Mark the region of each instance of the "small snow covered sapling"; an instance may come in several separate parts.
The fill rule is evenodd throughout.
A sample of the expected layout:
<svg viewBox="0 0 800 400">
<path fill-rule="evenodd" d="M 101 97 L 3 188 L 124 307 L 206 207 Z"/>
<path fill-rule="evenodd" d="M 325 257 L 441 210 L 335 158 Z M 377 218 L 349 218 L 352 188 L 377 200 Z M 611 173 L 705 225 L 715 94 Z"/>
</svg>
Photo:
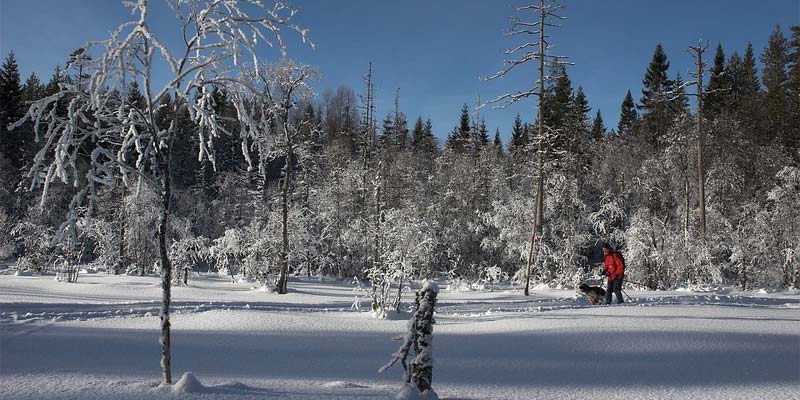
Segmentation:
<svg viewBox="0 0 800 400">
<path fill-rule="evenodd" d="M 207 160 L 215 167 L 214 141 L 223 134 L 230 134 L 214 106 L 213 90 L 243 83 L 249 59 L 256 70 L 260 70 L 257 55 L 267 47 L 276 47 L 285 58 L 286 48 L 282 30 L 296 32 L 305 43 L 308 31 L 293 23 L 296 11 L 280 1 L 241 0 L 237 1 L 178 0 L 168 2 L 174 18 L 169 22 L 159 23 L 158 35 L 152 28 L 155 18 L 149 0 L 123 1 L 135 17 L 122 24 L 104 41 L 87 42 L 82 51 L 98 56 L 83 65 L 89 76 L 88 86 L 72 83 L 61 83 L 57 93 L 32 103 L 24 117 L 8 128 L 13 129 L 29 121 L 33 124 L 37 141 L 44 142 L 35 157 L 29 174 L 34 188 L 42 186 L 42 208 L 52 182 L 59 180 L 74 187 L 75 193 L 66 221 L 57 232 L 57 240 L 70 232 L 87 204 L 90 215 L 101 186 L 112 188 L 120 182 L 128 188 L 147 188 L 156 194 L 161 206 L 156 231 L 162 275 L 162 304 L 161 319 L 162 369 L 164 383 L 171 383 L 170 318 L 172 271 L 168 250 L 168 228 L 172 212 L 172 182 L 170 166 L 184 160 L 172 150 L 179 139 L 180 114 L 187 113 L 197 128 L 198 160 Z M 123 95 L 135 86 L 141 87 L 142 101 L 131 102 Z M 161 41 L 161 34 L 167 37 L 182 37 L 184 41 Z M 58 112 L 61 104 L 66 104 L 66 114 Z M 157 80 L 153 71 L 165 71 Z"/>
<path fill-rule="evenodd" d="M 435 399 L 439 398 L 431 387 L 433 362 L 431 346 L 434 320 L 433 315 L 439 288 L 435 283 L 426 280 L 416 295 L 415 303 L 416 309 L 412 318 L 408 323 L 408 334 L 397 338 L 403 342 L 399 349 L 394 353 L 391 361 L 379 369 L 381 373 L 400 361 L 404 369 L 404 387 L 398 398 L 409 398 L 408 391 L 416 389 L 419 398 Z M 414 356 L 411 361 L 407 361 L 412 347 L 414 352 Z"/>
</svg>

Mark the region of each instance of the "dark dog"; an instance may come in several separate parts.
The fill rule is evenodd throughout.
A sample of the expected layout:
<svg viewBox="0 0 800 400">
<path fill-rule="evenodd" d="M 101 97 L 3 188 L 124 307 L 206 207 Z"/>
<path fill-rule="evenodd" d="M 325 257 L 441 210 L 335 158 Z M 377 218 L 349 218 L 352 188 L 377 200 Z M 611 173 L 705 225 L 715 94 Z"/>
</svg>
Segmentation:
<svg viewBox="0 0 800 400">
<path fill-rule="evenodd" d="M 596 286 L 590 286 L 584 283 L 577 288 L 588 297 L 589 302 L 593 305 L 600 303 L 604 299 L 606 292 L 602 287 Z"/>
</svg>

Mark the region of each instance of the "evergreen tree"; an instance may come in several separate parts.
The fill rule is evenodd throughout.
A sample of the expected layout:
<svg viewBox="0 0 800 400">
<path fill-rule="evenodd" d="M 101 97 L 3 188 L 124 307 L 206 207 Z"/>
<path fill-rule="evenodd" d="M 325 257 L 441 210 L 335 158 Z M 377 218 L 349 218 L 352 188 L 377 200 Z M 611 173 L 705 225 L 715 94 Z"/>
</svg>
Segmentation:
<svg viewBox="0 0 800 400">
<path fill-rule="evenodd" d="M 467 146 L 469 144 L 471 137 L 471 128 L 469 110 L 467 104 L 464 104 L 462 108 L 461 113 L 459 120 L 458 133 L 463 146 Z"/>
<path fill-rule="evenodd" d="M 741 77 L 740 75 L 743 69 L 743 62 L 741 57 L 735 50 L 729 58 L 725 66 L 725 75 L 727 76 L 727 80 L 730 86 L 728 97 L 730 102 L 729 107 L 729 111 L 738 111 L 741 100 Z"/>
<path fill-rule="evenodd" d="M 27 136 L 22 130 L 8 131 L 8 125 L 18 120 L 24 115 L 23 90 L 18 66 L 13 52 L 10 52 L 7 56 L 0 69 L 0 152 L 11 161 L 15 167 L 19 167 L 23 161 L 24 149 Z"/>
<path fill-rule="evenodd" d="M 23 115 L 23 92 L 19 70 L 13 50 L 7 56 L 0 69 L 0 125 L 0 132 L 6 133 L 7 125 L 18 120 Z"/>
<path fill-rule="evenodd" d="M 515 118 L 514 123 L 512 127 L 512 132 L 510 141 L 509 150 L 512 154 L 516 155 L 526 147 L 529 141 L 529 138 L 527 134 L 527 130 L 525 130 L 519 113 Z"/>
<path fill-rule="evenodd" d="M 684 82 L 681 74 L 678 72 L 674 81 L 674 91 L 669 102 L 670 110 L 670 118 L 674 118 L 675 116 L 689 111 L 689 100 L 683 87 Z"/>
<path fill-rule="evenodd" d="M 435 156 L 438 150 L 438 145 L 437 140 L 433 133 L 432 122 L 430 118 L 427 118 L 423 128 L 424 136 L 423 134 L 424 140 L 422 149 L 424 153 L 430 154 L 431 157 Z"/>
<path fill-rule="evenodd" d="M 38 78 L 35 73 L 32 73 L 25 82 L 23 86 L 23 102 L 28 102 L 37 100 L 41 98 L 45 95 L 45 87 Z"/>
<path fill-rule="evenodd" d="M 401 151 L 407 147 L 408 141 L 409 132 L 407 119 L 404 114 L 402 112 L 398 113 L 394 122 L 395 130 L 394 129 L 396 147 L 397 146 Z"/>
<path fill-rule="evenodd" d="M 573 110 L 570 125 L 578 130 L 579 137 L 584 138 L 589 138 L 589 127 L 587 122 L 589 118 L 588 114 L 591 109 L 588 104 L 588 100 L 581 86 L 579 86 L 575 95 L 572 110 Z"/>
<path fill-rule="evenodd" d="M 481 119 L 480 123 L 478 125 L 476 130 L 477 134 L 477 141 L 482 147 L 488 145 L 490 140 L 487 127 L 486 128 L 485 120 Z"/>
<path fill-rule="evenodd" d="M 654 150 L 658 150 L 661 139 L 671 123 L 671 108 L 668 99 L 668 92 L 674 88 L 674 82 L 669 79 L 667 74 L 670 64 L 660 42 L 655 50 L 642 82 L 643 86 L 642 92 L 643 96 L 640 101 L 643 112 L 642 116 L 643 132 Z"/>
<path fill-rule="evenodd" d="M 57 66 L 54 71 L 53 75 L 52 75 L 50 80 L 46 86 L 46 90 L 45 95 L 48 96 L 58 93 L 60 84 L 65 82 L 66 80 L 62 72 L 61 67 Z"/>
<path fill-rule="evenodd" d="M 790 119 L 789 128 L 789 139 L 787 142 L 790 152 L 798 162 L 800 159 L 800 25 L 791 26 L 791 37 L 789 45 L 791 49 L 789 70 L 788 99 L 790 103 L 789 108 Z"/>
<path fill-rule="evenodd" d="M 629 89 L 622 103 L 620 116 L 618 125 L 617 134 L 620 136 L 625 136 L 631 134 L 634 130 L 634 128 L 638 120 L 638 116 L 635 104 Z"/>
<path fill-rule="evenodd" d="M 763 130 L 761 122 L 762 117 L 761 90 L 752 43 L 748 43 L 740 68 L 736 73 L 735 79 L 737 86 L 738 100 L 739 106 L 738 113 L 740 117 L 745 124 L 745 129 L 751 131 L 755 136 L 759 138 L 758 142 L 763 142 Z"/>
<path fill-rule="evenodd" d="M 465 151 L 470 145 L 472 137 L 472 130 L 470 120 L 469 109 L 466 103 L 464 104 L 461 110 L 459 121 L 459 125 L 453 128 L 448 137 L 446 145 L 447 148 L 457 152 Z"/>
<path fill-rule="evenodd" d="M 459 152 L 463 151 L 463 143 L 461 138 L 460 133 L 457 127 L 455 127 L 449 133 L 445 143 L 446 148 L 452 151 Z"/>
<path fill-rule="evenodd" d="M 544 120 L 545 124 L 555 130 L 563 129 L 567 123 L 567 119 L 570 113 L 570 107 L 574 101 L 572 85 L 564 65 L 559 64 L 551 73 L 557 77 L 554 85 L 552 89 L 552 95 L 547 103 L 547 107 Z"/>
<path fill-rule="evenodd" d="M 90 78 L 90 75 L 86 73 L 88 64 L 92 59 L 86 52 L 84 48 L 79 48 L 71 53 L 66 64 L 66 69 L 74 71 L 75 75 L 70 79 L 76 83 L 78 91 L 82 91 L 88 87 L 88 82 Z"/>
<path fill-rule="evenodd" d="M 390 114 L 387 114 L 382 123 L 381 132 L 382 133 L 381 138 L 382 147 L 385 148 L 392 147 L 396 142 L 396 137 L 394 131 L 394 121 Z"/>
<path fill-rule="evenodd" d="M 503 144 L 501 139 L 500 134 L 499 128 L 497 128 L 495 134 L 493 144 L 494 147 L 498 156 L 498 157 L 502 157 L 504 154 Z"/>
<path fill-rule="evenodd" d="M 722 112 L 731 108 L 730 99 L 730 92 L 731 88 L 730 75 L 725 73 L 725 56 L 721 44 L 717 45 L 712 67 L 710 70 L 710 75 L 703 103 L 703 110 L 708 119 L 713 119 Z"/>
<path fill-rule="evenodd" d="M 789 146 L 788 124 L 789 120 L 787 102 L 787 85 L 788 81 L 787 70 L 787 65 L 789 61 L 789 44 L 780 27 L 776 26 L 768 41 L 768 45 L 760 59 L 764 67 L 762 81 L 766 90 L 764 102 L 766 132 L 768 136 L 767 141 L 779 140 Z"/>
<path fill-rule="evenodd" d="M 543 102 L 543 124 L 553 130 L 555 138 L 550 149 L 555 154 L 562 154 L 570 148 L 570 143 L 573 138 L 573 133 L 567 131 L 570 126 L 574 124 L 574 111 L 575 98 L 573 92 L 572 85 L 564 65 L 558 64 L 551 70 L 551 74 L 557 77 L 553 86 L 546 90 L 545 96 Z"/>
<path fill-rule="evenodd" d="M 133 81 L 130 85 L 126 97 L 126 103 L 132 105 L 140 109 L 142 108 L 146 101 L 141 91 L 137 82 Z"/>
<path fill-rule="evenodd" d="M 413 150 L 417 152 L 421 149 L 424 138 L 424 127 L 422 118 L 419 116 L 414 125 L 411 136 L 411 142 Z"/>
<path fill-rule="evenodd" d="M 597 141 L 603 140 L 606 135 L 606 128 L 604 124 L 600 110 L 598 109 L 595 116 L 591 130 L 591 136 L 592 140 Z"/>
</svg>

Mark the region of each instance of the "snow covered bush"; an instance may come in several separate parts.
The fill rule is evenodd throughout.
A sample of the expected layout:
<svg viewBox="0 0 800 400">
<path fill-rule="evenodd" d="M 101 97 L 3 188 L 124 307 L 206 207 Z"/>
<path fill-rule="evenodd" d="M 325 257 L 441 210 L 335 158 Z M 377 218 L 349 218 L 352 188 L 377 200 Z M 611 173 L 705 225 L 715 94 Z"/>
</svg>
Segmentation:
<svg viewBox="0 0 800 400">
<path fill-rule="evenodd" d="M 27 216 L 22 220 L 15 224 L 11 231 L 11 236 L 15 237 L 23 251 L 23 255 L 17 261 L 17 268 L 22 271 L 29 271 L 38 274 L 43 274 L 48 270 L 55 258 L 56 247 L 53 243 L 54 237 L 54 229 L 46 224 L 43 218 L 42 213 L 37 210 L 31 210 Z"/>
<path fill-rule="evenodd" d="M 14 253 L 16 249 L 16 245 L 13 240 L 13 237 L 11 233 L 13 229 L 13 225 L 9 219 L 8 214 L 0 207 L 0 232 L 4 232 L 0 236 L 0 260 L 5 260 L 11 257 Z"/>
<path fill-rule="evenodd" d="M 178 240 L 173 242 L 170 248 L 170 257 L 172 261 L 174 272 L 173 284 L 179 284 L 187 285 L 189 273 L 194 270 L 195 266 L 200 262 L 209 259 L 209 240 L 202 236 L 194 238 L 189 238 Z"/>
<path fill-rule="evenodd" d="M 492 265 L 494 266 L 487 267 L 483 269 L 481 279 L 484 284 L 488 284 L 490 288 L 490 291 L 493 291 L 496 284 L 501 283 L 509 279 L 509 275 L 502 270 L 498 265 Z"/>
<path fill-rule="evenodd" d="M 227 229 L 222 237 L 213 240 L 213 244 L 209 249 L 209 255 L 213 260 L 218 272 L 227 273 L 231 278 L 232 282 L 236 282 L 235 275 L 240 272 L 243 260 L 247 256 L 249 249 L 248 239 L 241 229 Z"/>
<path fill-rule="evenodd" d="M 777 255 L 777 264 L 781 266 L 781 286 L 800 288 L 800 241 L 800 168 L 786 165 L 776 176 L 778 182 L 776 186 L 768 192 L 767 197 L 772 207 L 770 211 L 771 217 L 771 225 L 775 234 L 773 238 L 773 250 Z"/>
</svg>

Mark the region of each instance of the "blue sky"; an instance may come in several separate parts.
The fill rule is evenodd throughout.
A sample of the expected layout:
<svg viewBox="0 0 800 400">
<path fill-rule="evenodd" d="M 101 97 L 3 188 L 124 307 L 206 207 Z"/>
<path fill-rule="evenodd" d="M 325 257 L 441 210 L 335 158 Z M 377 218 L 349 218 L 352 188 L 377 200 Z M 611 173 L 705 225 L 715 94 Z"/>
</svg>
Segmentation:
<svg viewBox="0 0 800 400">
<path fill-rule="evenodd" d="M 393 1 L 361 0 L 295 0 L 291 3 L 301 11 L 296 18 L 297 23 L 308 28 L 317 48 L 313 50 L 296 40 L 289 40 L 289 58 L 320 67 L 323 77 L 317 85 L 318 92 L 344 84 L 363 92 L 362 76 L 371 60 L 377 87 L 378 120 L 393 108 L 395 90 L 400 87 L 400 108 L 413 121 L 419 115 L 432 118 L 436 135 L 443 137 L 456 125 L 461 106 L 465 103 L 475 105 L 478 95 L 484 100 L 532 85 L 536 73 L 533 66 L 521 68 L 510 76 L 493 82 L 481 82 L 478 77 L 491 75 L 502 67 L 502 50 L 517 43 L 504 35 L 514 6 L 523 2 L 504 0 L 415 0 Z M 637 100 L 641 97 L 641 80 L 656 44 L 661 42 L 671 62 L 670 73 L 681 72 L 685 79 L 693 61 L 685 49 L 701 39 L 710 41 L 712 48 L 720 41 L 727 55 L 736 50 L 742 53 L 748 41 L 753 43 L 756 53 L 760 54 L 777 23 L 787 32 L 790 25 L 800 24 L 800 0 L 773 0 L 756 2 L 740 0 L 682 0 L 660 1 L 628 0 L 566 0 L 564 27 L 551 32 L 556 54 L 569 56 L 574 65 L 568 71 L 575 87 L 582 85 L 594 113 L 599 107 L 608 127 L 616 126 L 620 104 L 627 90 L 631 90 Z M 24 78 L 34 71 L 44 81 L 48 80 L 55 66 L 64 63 L 69 53 L 91 39 L 103 39 L 118 25 L 130 17 L 129 11 L 116 0 L 0 0 L 0 51 L 3 57 L 12 49 L 15 53 Z M 506 140 L 516 112 L 529 122 L 534 119 L 536 102 L 532 98 L 503 110 L 485 109 L 480 111 L 492 132 L 497 126 Z M 154 25 L 167 31 L 171 20 L 159 0 L 150 0 L 157 6 Z M 275 51 L 265 51 L 263 57 L 277 60 L 279 56 Z"/>
</svg>

